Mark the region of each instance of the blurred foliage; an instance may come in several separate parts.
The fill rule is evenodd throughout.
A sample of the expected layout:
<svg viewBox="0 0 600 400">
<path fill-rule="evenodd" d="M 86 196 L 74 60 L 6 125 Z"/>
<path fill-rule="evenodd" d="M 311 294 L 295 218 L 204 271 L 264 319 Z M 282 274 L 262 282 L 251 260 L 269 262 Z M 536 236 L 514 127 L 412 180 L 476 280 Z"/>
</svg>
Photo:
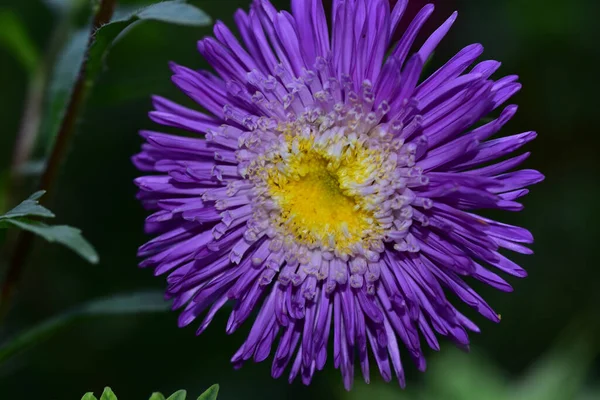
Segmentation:
<svg viewBox="0 0 600 400">
<path fill-rule="evenodd" d="M 57 242 L 69 248 L 91 263 L 96 264 L 99 260 L 99 256 L 91 244 L 84 239 L 79 229 L 64 225 L 48 225 L 34 218 L 54 218 L 55 216 L 52 212 L 39 204 L 38 200 L 46 192 L 40 191 L 34 194 L 11 210 L 0 216 L 0 228 L 16 227 L 33 233 L 41 237 L 50 242 Z"/>
<path fill-rule="evenodd" d="M 512 378 L 489 358 L 479 353 L 467 354 L 454 349 L 447 350 L 437 357 L 429 368 L 421 387 L 409 387 L 402 398 L 406 400 L 584 400 L 592 396 L 600 399 L 600 390 L 587 388 L 587 380 L 593 360 L 599 353 L 590 337 L 584 333 L 586 328 L 582 327 L 552 349 L 519 378 Z M 354 392 L 348 394 L 345 400 L 357 400 L 371 397 L 381 400 L 396 399 L 399 394 L 388 385 L 375 384 L 370 386 L 361 382 Z"/>
<path fill-rule="evenodd" d="M 0 46 L 4 46 L 21 64 L 25 70 L 32 74 L 40 58 L 37 47 L 31 38 L 19 15 L 12 10 L 0 9 Z"/>
<path fill-rule="evenodd" d="M 575 315 L 582 315 L 595 322 L 600 302 L 596 249 L 600 236 L 598 139 L 596 118 L 600 48 L 597 44 L 600 2 L 592 0 L 553 1 L 537 0 L 447 0 L 435 2 L 438 9 L 428 28 L 444 20 L 453 8 L 460 11 L 459 19 L 427 68 L 433 71 L 464 46 L 476 41 L 486 45 L 485 57 L 503 61 L 502 74 L 519 73 L 524 89 L 515 99 L 521 110 L 505 129 L 506 133 L 536 129 L 541 135 L 528 149 L 533 153 L 527 164 L 544 172 L 549 179 L 525 199 L 526 212 L 501 217 L 504 221 L 529 228 L 536 235 L 535 257 L 513 257 L 531 273 L 525 281 L 513 282 L 516 292 L 507 296 L 475 283 L 475 287 L 504 316 L 500 327 L 482 320 L 483 335 L 473 337 L 473 353 L 467 356 L 444 347 L 440 354 L 427 354 L 431 369 L 424 375 L 416 374 L 410 362 L 405 362 L 409 383 L 405 392 L 376 378 L 369 386 L 357 382 L 355 391 L 347 395 L 341 387 L 339 373 L 330 366 L 316 376 L 311 387 L 271 379 L 267 362 L 233 371 L 228 359 L 245 337 L 243 331 L 231 338 L 222 332 L 227 316 L 217 315 L 211 328 L 198 339 L 191 329 L 176 329 L 176 313 L 156 313 L 140 319 L 140 297 L 131 306 L 119 296 L 95 302 L 108 293 L 135 293 L 148 286 L 158 290 L 152 300 L 142 298 L 144 304 L 159 311 L 166 307 L 158 294 L 165 286 L 164 281 L 136 268 L 135 248 L 145 241 L 141 226 L 145 214 L 136 200 L 132 180 L 138 173 L 128 160 L 140 147 L 137 130 L 157 128 L 145 117 L 150 108 L 149 94 L 159 94 L 193 107 L 193 103 L 170 84 L 169 60 L 197 69 L 209 68 L 196 51 L 196 40 L 211 34 L 211 27 L 133 21 L 131 13 L 150 4 L 151 0 L 120 0 L 116 27 L 109 29 L 94 61 L 91 78 L 95 84 L 79 124 L 73 148 L 63 169 L 54 203 L 50 207 L 68 224 L 82 228 L 103 257 L 99 268 L 81 268 L 82 261 L 68 253 L 40 242 L 34 250 L 12 314 L 0 326 L 1 353 L 6 361 L 0 369 L 0 398 L 40 399 L 51 393 L 62 399 L 78 398 L 85 390 L 110 384 L 124 399 L 144 398 L 154 389 L 168 394 L 183 386 L 197 393 L 216 380 L 228 388 L 221 399 L 355 399 L 362 398 L 424 400 L 595 400 L 600 398 L 598 351 L 575 332 L 557 348 L 555 338 Z M 46 94 L 37 159 L 43 159 L 80 67 L 88 37 L 90 0 L 3 0 L 0 12 L 0 118 L 4 123 L 0 139 L 0 211 L 16 205 L 4 204 L 11 156 L 33 70 L 47 75 L 41 82 Z M 251 0 L 193 0 L 188 3 L 232 27 L 235 8 L 247 8 Z M 34 190 L 33 173 L 11 198 L 22 199 Z M 411 0 L 408 12 L 413 14 L 427 0 Z M 590 322 L 586 332 L 600 338 L 597 327 Z M 273 0 L 277 8 L 289 8 L 289 0 Z M 43 161 L 26 167 L 32 172 L 43 170 Z M 47 342 L 23 353 L 43 338 Z M 175 18 L 188 18 L 188 14 L 179 12 Z M 71 323 L 93 314 L 82 323 Z"/>
<path fill-rule="evenodd" d="M 187 393 L 183 389 L 174 393 L 167 398 L 160 393 L 153 393 L 149 400 L 186 400 Z M 219 389 L 219 385 L 213 385 L 196 400 L 216 400 Z M 100 398 L 100 400 L 117 400 L 117 396 L 113 393 L 112 388 L 106 387 Z M 92 393 L 86 393 L 82 398 L 82 400 L 98 400 Z"/>
<path fill-rule="evenodd" d="M 4 344 L 0 345 L 0 367 L 13 356 L 45 340 L 78 320 L 89 317 L 109 316 L 161 312 L 168 310 L 168 306 L 160 292 L 141 292 L 137 293 L 117 294 L 109 297 L 82 304 L 69 311 L 49 319 L 21 333 L 10 339 Z"/>
<path fill-rule="evenodd" d="M 104 66 L 105 59 L 114 42 L 121 40 L 137 24 L 150 20 L 195 27 L 208 25 L 212 20 L 201 10 L 181 0 L 173 0 L 150 5 L 146 7 L 137 8 L 133 11 L 121 10 L 112 18 L 110 23 L 104 25 L 94 32 L 92 42 L 89 41 L 90 33 L 90 26 L 86 26 L 72 33 L 60 54 L 51 79 L 45 114 L 42 123 L 40 136 L 41 146 L 51 150 L 65 112 L 84 61 L 86 62 L 85 89 L 84 99 L 93 86 Z"/>
</svg>

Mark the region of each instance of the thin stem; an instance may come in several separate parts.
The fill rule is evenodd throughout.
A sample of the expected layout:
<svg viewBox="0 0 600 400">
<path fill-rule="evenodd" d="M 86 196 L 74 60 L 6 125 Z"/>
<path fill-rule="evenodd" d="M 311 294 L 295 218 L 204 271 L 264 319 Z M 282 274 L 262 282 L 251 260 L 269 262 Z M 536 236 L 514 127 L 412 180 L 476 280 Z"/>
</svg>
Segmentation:
<svg viewBox="0 0 600 400">
<path fill-rule="evenodd" d="M 47 74 L 45 66 L 42 62 L 32 75 L 28 90 L 22 119 L 13 155 L 12 168 L 12 175 L 20 176 L 18 172 L 29 159 L 41 119 L 41 111 L 43 103 L 44 91 L 46 84 Z"/>
<path fill-rule="evenodd" d="M 9 182 L 6 192 L 5 204 L 16 204 L 23 196 L 23 189 L 25 181 L 24 168 L 30 160 L 39 134 L 42 119 L 45 96 L 51 70 L 50 66 L 54 65 L 59 52 L 67 38 L 75 10 L 71 10 L 71 12 L 61 16 L 54 30 L 48 43 L 46 53 L 41 61 L 30 77 L 27 94 L 23 110 L 24 110 L 15 142 Z"/>
<path fill-rule="evenodd" d="M 77 80 L 73 90 L 53 148 L 38 187 L 47 191 L 46 200 L 55 187 L 56 177 L 73 135 L 75 126 L 86 95 L 86 79 L 87 61 L 90 47 L 93 43 L 96 31 L 102 26 L 110 21 L 115 9 L 117 0 L 100 0 L 97 6 L 89 37 L 85 58 L 80 68 Z M 19 232 L 14 250 L 0 294 L 0 319 L 7 313 L 17 285 L 33 243 L 34 235 L 29 232 Z"/>
<path fill-rule="evenodd" d="M 48 160 L 46 168 L 41 178 L 39 188 L 47 191 L 48 198 L 54 188 L 55 179 L 60 167 L 69 144 L 74 132 L 74 128 L 78 118 L 86 93 L 86 76 L 88 52 L 94 40 L 95 32 L 103 25 L 109 22 L 114 12 L 117 0 L 102 0 L 95 15 L 88 43 L 88 49 L 84 61 L 81 66 L 80 71 L 61 125 L 57 135 L 53 150 Z"/>
</svg>

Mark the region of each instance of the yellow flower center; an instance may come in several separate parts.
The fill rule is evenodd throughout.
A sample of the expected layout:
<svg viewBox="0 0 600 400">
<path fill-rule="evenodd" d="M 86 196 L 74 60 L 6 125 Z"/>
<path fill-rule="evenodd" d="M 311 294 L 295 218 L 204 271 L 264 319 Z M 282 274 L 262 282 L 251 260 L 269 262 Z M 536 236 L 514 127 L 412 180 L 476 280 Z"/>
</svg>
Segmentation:
<svg viewBox="0 0 600 400">
<path fill-rule="evenodd" d="M 380 149 L 369 149 L 364 138 L 351 137 L 341 132 L 321 141 L 313 135 L 298 136 L 291 134 L 286 135 L 279 148 L 253 167 L 251 174 L 263 184 L 263 198 L 271 199 L 277 209 L 269 215 L 273 225 L 287 238 L 302 246 L 332 251 L 339 255 L 353 254 L 358 247 L 366 248 L 383 237 L 383 230 L 374 214 L 378 210 L 377 191 L 365 195 L 361 190 L 379 178 L 378 172 L 382 170 L 387 152 Z"/>
<path fill-rule="evenodd" d="M 275 173 L 269 181 L 272 196 L 280 206 L 281 210 L 279 221 L 287 231 L 293 233 L 298 241 L 309 246 L 323 243 L 344 253 L 348 251 L 352 245 L 364 239 L 367 235 L 373 219 L 369 212 L 361 210 L 356 198 L 345 194 L 340 185 L 336 171 L 329 168 L 326 160 L 313 154 L 298 157 L 304 159 L 307 163 L 298 163 L 296 168 L 292 167 L 285 173 Z"/>
</svg>

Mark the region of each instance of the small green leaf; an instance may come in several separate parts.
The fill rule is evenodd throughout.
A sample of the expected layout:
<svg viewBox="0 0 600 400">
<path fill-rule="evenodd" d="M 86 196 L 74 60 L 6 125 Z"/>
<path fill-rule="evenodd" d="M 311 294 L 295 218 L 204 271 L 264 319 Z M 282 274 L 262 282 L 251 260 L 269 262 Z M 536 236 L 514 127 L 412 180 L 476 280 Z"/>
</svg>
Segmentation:
<svg viewBox="0 0 600 400">
<path fill-rule="evenodd" d="M 52 226 L 36 220 L 30 219 L 33 217 L 54 218 L 55 216 L 51 211 L 40 205 L 38 201 L 46 191 L 38 191 L 14 208 L 5 214 L 0 216 L 0 228 L 7 228 L 11 225 L 36 234 L 44 238 L 50 242 L 57 242 L 62 244 L 74 251 L 89 262 L 94 264 L 99 261 L 99 257 L 94 248 L 83 237 L 80 230 L 69 226 L 62 225 Z"/>
<path fill-rule="evenodd" d="M 185 390 L 179 390 L 171 395 L 167 400 L 186 400 L 186 394 L 187 394 Z"/>
<path fill-rule="evenodd" d="M 8 50 L 23 66 L 30 74 L 33 74 L 39 61 L 39 52 L 29 34 L 18 14 L 11 10 L 2 9 L 0 12 L 0 45 Z"/>
<path fill-rule="evenodd" d="M 210 17 L 201 10 L 183 1 L 167 1 L 154 4 L 140 10 L 133 14 L 142 20 L 148 20 L 150 19 L 175 24 L 193 26 L 197 27 L 201 26 L 205 26 L 211 23 Z"/>
<path fill-rule="evenodd" d="M 149 400 L 186 400 L 186 396 L 187 394 L 185 390 L 179 390 L 171 395 L 168 399 L 165 399 L 164 395 L 158 392 L 152 394 Z M 216 400 L 219 388 L 219 384 L 215 384 L 199 397 L 198 400 Z M 117 398 L 113 392 L 110 387 L 106 387 L 104 391 L 100 400 L 117 400 Z M 82 400 L 97 400 L 91 392 L 85 394 Z"/>
<path fill-rule="evenodd" d="M 117 398 L 110 387 L 105 387 L 104 391 L 101 396 L 100 400 L 117 400 Z"/>
<path fill-rule="evenodd" d="M 40 205 L 38 201 L 46 191 L 38 191 L 30 196 L 30 197 L 5 214 L 0 216 L 0 220 L 5 219 L 15 218 L 22 217 L 37 217 L 54 218 L 55 216 L 51 211 Z"/>
<path fill-rule="evenodd" d="M 198 398 L 198 400 L 216 400 L 219 390 L 219 386 L 218 384 L 214 384 L 202 394 Z"/>
<path fill-rule="evenodd" d="M 17 335 L 7 342 L 0 346 L 0 364 L 17 354 L 35 345 L 80 319 L 93 316 L 104 316 L 146 313 L 167 311 L 169 307 L 161 292 L 140 292 L 131 294 L 112 296 L 81 305 L 72 310 L 51 318 Z"/>
<path fill-rule="evenodd" d="M 56 242 L 68 247 L 87 261 L 96 265 L 99 261 L 99 256 L 91 244 L 83 238 L 79 229 L 64 225 L 50 225 L 37 221 L 22 218 L 20 219 L 10 219 L 5 221 L 21 229 L 34 233 L 50 242 Z"/>
</svg>

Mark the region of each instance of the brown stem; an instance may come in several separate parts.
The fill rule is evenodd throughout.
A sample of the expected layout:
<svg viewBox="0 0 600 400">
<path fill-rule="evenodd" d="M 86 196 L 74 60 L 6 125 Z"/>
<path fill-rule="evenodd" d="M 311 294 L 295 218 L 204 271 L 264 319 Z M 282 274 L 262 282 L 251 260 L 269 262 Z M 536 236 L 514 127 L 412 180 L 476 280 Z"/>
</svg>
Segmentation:
<svg viewBox="0 0 600 400">
<path fill-rule="evenodd" d="M 87 61 L 90 47 L 93 43 L 96 31 L 102 26 L 110 21 L 115 9 L 117 0 L 100 0 L 95 13 L 90 33 L 86 55 L 82 64 L 63 119 L 60 126 L 53 148 L 40 181 L 39 188 L 47 191 L 46 200 L 53 190 L 58 172 L 74 132 L 75 125 L 86 94 L 86 79 Z M 9 305 L 31 249 L 34 235 L 29 232 L 20 232 L 15 244 L 13 255 L 10 261 L 7 273 L 4 280 L 0 294 L 0 319 L 8 312 Z"/>
</svg>

